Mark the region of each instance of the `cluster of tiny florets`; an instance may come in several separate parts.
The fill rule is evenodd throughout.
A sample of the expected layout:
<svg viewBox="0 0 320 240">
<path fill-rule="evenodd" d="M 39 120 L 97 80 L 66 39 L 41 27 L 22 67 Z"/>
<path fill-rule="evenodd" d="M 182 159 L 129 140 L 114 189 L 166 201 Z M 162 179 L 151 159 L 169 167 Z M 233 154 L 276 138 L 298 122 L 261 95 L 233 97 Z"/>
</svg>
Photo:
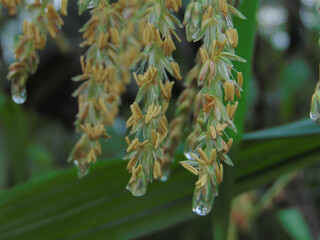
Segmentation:
<svg viewBox="0 0 320 240">
<path fill-rule="evenodd" d="M 233 165 L 228 153 L 234 141 L 227 134 L 228 129 L 236 131 L 236 127 L 233 121 L 238 105 L 236 98 L 241 98 L 243 79 L 242 73 L 235 70 L 231 61 L 246 61 L 234 53 L 238 43 L 238 33 L 232 22 L 231 15 L 245 18 L 240 12 L 225 0 L 194 0 L 189 3 L 186 9 L 183 23 L 186 29 L 187 41 L 203 41 L 198 52 L 195 65 L 186 76 L 184 84 L 186 88 L 178 98 L 175 118 L 168 124 L 166 116 L 174 82 L 169 80 L 168 74 L 178 80 L 182 80 L 179 65 L 171 55 L 176 49 L 174 39 L 181 41 L 174 29 L 183 26 L 175 16 L 182 4 L 181 0 L 121 0 L 117 1 L 87 0 L 78 0 L 79 14 L 90 8 L 90 18 L 80 30 L 84 40 L 80 45 L 87 50 L 80 60 L 82 73 L 72 79 L 80 84 L 73 94 L 78 100 L 79 110 L 75 120 L 76 129 L 81 135 L 70 155 L 70 159 L 77 167 L 80 178 L 87 174 L 91 163 L 95 163 L 102 152 L 100 140 L 110 138 L 107 127 L 112 126 L 119 111 L 120 99 L 132 77 L 138 88 L 135 100 L 130 106 L 131 114 L 126 123 L 129 132 L 125 140 L 128 145 L 124 159 L 128 159 L 127 169 L 132 175 L 126 187 L 137 197 L 146 193 L 147 185 L 156 179 L 166 179 L 177 147 L 187 129 L 190 130 L 186 141 L 185 155 L 188 160 L 180 162 L 183 167 L 198 176 L 193 199 L 193 211 L 200 215 L 205 215 L 211 210 L 214 198 L 218 193 L 218 186 L 223 180 L 223 162 L 229 165 Z M 26 6 L 33 9 L 32 21 L 24 21 L 22 33 L 14 51 L 16 61 L 10 65 L 8 77 L 12 82 L 13 101 L 23 103 L 26 98 L 25 86 L 29 75 L 36 71 L 39 60 L 37 52 L 45 47 L 48 34 L 55 38 L 64 22 L 53 5 L 45 1 L 36 0 Z M 5 7 L 9 15 L 13 15 L 24 2 L 19 0 L 0 0 L 0 5 Z M 319 84 L 313 99 L 313 108 L 319 109 Z M 67 0 L 61 0 L 60 15 L 67 15 Z M 191 119 L 192 125 L 188 127 Z"/>
<path fill-rule="evenodd" d="M 163 178 L 161 168 L 164 153 L 163 142 L 168 133 L 167 122 L 165 114 L 170 100 L 173 83 L 169 81 L 167 73 L 169 73 L 177 79 L 181 80 L 179 67 L 172 57 L 172 52 L 176 49 L 172 38 L 172 34 L 179 39 L 175 33 L 175 25 L 180 26 L 180 22 L 174 18 L 171 11 L 177 11 L 181 5 L 181 1 L 177 0 L 166 1 L 156 0 L 151 1 L 146 1 L 143 3 L 140 22 L 144 27 L 142 35 L 143 50 L 139 55 L 136 61 L 139 70 L 133 74 L 135 81 L 139 88 L 135 101 L 130 107 L 132 114 L 127 123 L 127 127 L 131 128 L 129 135 L 126 139 L 128 146 L 126 159 L 130 159 L 127 168 L 132 175 L 127 187 L 135 196 L 141 196 L 146 192 L 147 184 L 155 179 Z"/>
<path fill-rule="evenodd" d="M 77 167 L 79 176 L 81 177 L 87 174 L 89 169 L 89 165 L 96 162 L 97 158 L 101 153 L 100 139 L 106 138 L 110 138 L 106 130 L 108 126 L 112 126 L 119 110 L 120 99 L 121 95 L 126 89 L 126 85 L 130 80 L 128 69 L 131 63 L 129 59 L 134 59 L 138 53 L 136 49 L 140 48 L 139 41 L 129 41 L 130 33 L 134 32 L 134 25 L 125 23 L 128 17 L 134 22 L 135 14 L 134 12 L 138 3 L 132 1 L 130 5 L 123 1 L 112 4 L 107 1 L 97 1 L 91 7 L 91 17 L 81 30 L 83 33 L 84 42 L 80 45 L 87 48 L 86 54 L 80 58 L 82 74 L 72 80 L 83 82 L 74 93 L 73 96 L 78 98 L 79 112 L 75 123 L 77 130 L 81 132 L 81 136 L 71 154 L 69 161 L 73 161 Z M 81 4 L 80 9 L 85 8 Z"/>
<path fill-rule="evenodd" d="M 9 69 L 8 78 L 11 82 L 12 97 L 15 102 L 19 104 L 25 102 L 27 96 L 26 89 L 27 78 L 37 70 L 39 59 L 37 52 L 37 50 L 42 50 L 45 46 L 48 33 L 49 33 L 51 37 L 55 38 L 60 29 L 63 24 L 63 21 L 58 13 L 52 4 L 45 1 L 44 3 L 39 0 L 35 0 L 34 3 L 27 4 L 25 7 L 32 9 L 31 16 L 32 21 L 25 20 L 22 29 L 22 34 L 19 38 L 19 40 L 15 47 L 14 52 L 15 62 L 10 65 Z M 1 0 L 3 5 L 8 8 L 9 14 L 15 14 L 20 1 L 8 0 Z M 60 11 L 61 15 L 67 15 L 67 0 L 62 0 Z"/>
<path fill-rule="evenodd" d="M 235 70 L 231 61 L 245 61 L 235 54 L 235 49 L 238 45 L 238 34 L 232 23 L 231 13 L 243 18 L 242 14 L 224 0 L 208 0 L 206 1 L 192 1 L 187 7 L 184 20 L 186 28 L 186 33 L 188 41 L 197 41 L 202 40 L 203 44 L 198 53 L 198 62 L 196 66 L 198 70 L 197 77 L 197 83 L 200 90 L 194 98 L 193 125 L 193 129 L 187 138 L 186 143 L 185 155 L 188 159 L 179 163 L 188 170 L 199 177 L 194 191 L 193 204 L 193 211 L 200 215 L 205 215 L 211 210 L 214 198 L 218 193 L 218 185 L 223 181 L 223 162 L 229 165 L 233 165 L 228 153 L 233 143 L 233 139 L 228 137 L 226 130 L 229 129 L 236 131 L 236 127 L 233 122 L 238 103 L 235 98 L 240 98 L 242 89 L 243 80 L 242 73 Z"/>
</svg>

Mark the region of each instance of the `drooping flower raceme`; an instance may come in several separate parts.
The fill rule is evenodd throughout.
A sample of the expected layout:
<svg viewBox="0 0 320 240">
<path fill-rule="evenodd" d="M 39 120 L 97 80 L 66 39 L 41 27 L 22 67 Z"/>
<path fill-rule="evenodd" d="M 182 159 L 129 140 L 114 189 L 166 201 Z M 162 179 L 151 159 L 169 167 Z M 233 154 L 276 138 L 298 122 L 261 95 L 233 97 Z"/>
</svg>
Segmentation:
<svg viewBox="0 0 320 240">
<path fill-rule="evenodd" d="M 188 126 L 190 122 L 190 118 L 192 114 L 192 106 L 196 95 L 198 90 L 197 81 L 198 74 L 201 64 L 198 63 L 189 71 L 184 80 L 184 84 L 185 88 L 177 100 L 176 105 L 175 118 L 170 121 L 169 128 L 169 133 L 164 145 L 164 157 L 162 165 L 162 172 L 163 180 L 166 180 L 168 178 L 170 171 L 170 166 L 174 159 L 174 156 L 180 142 L 183 141 L 183 138 L 188 131 L 185 129 L 191 129 Z"/>
<path fill-rule="evenodd" d="M 18 42 L 14 50 L 15 62 L 11 64 L 9 68 L 8 79 L 11 80 L 11 88 L 13 101 L 19 104 L 24 103 L 27 97 L 26 88 L 27 79 L 32 74 L 34 74 L 37 68 L 39 60 L 37 50 L 42 50 L 45 46 L 48 33 L 54 38 L 55 38 L 59 30 L 63 24 L 62 20 L 52 4 L 47 1 L 34 0 L 34 2 L 26 5 L 25 7 L 29 10 L 31 21 L 25 20 L 23 24 L 23 30 Z M 8 1 L 6 0 L 2 0 L 2 4 L 8 8 L 9 14 L 14 14 L 16 11 L 17 5 L 21 2 L 12 0 Z M 67 0 L 61 0 L 61 6 L 60 13 L 63 15 L 67 15 Z"/>
<path fill-rule="evenodd" d="M 311 120 L 315 121 L 314 122 L 319 124 L 320 122 L 320 78 L 319 76 L 319 81 L 317 85 L 314 93 L 311 99 L 311 103 L 310 116 Z"/>
<path fill-rule="evenodd" d="M 238 101 L 235 101 L 235 96 L 241 98 L 242 85 L 243 81 L 242 73 L 235 70 L 232 63 L 233 60 L 240 61 L 245 61 L 236 55 L 234 50 L 238 44 L 238 34 L 232 23 L 231 14 L 244 18 L 242 14 L 232 6 L 227 4 L 225 0 L 200 0 L 198 1 L 192 1 L 187 7 L 185 14 L 184 23 L 186 27 L 187 40 L 192 41 L 198 41 L 202 40 L 203 44 L 199 51 L 201 66 L 197 79 L 198 85 L 201 89 L 195 98 L 194 107 L 194 123 L 193 130 L 189 135 L 186 141 L 186 146 L 185 155 L 188 160 L 181 162 L 182 166 L 194 174 L 198 176 L 193 198 L 193 211 L 200 215 L 205 215 L 211 211 L 214 198 L 218 193 L 218 185 L 223 181 L 223 161 L 228 165 L 234 165 L 228 155 L 234 139 L 228 137 L 225 130 L 228 128 L 237 131 L 233 121 L 238 105 Z"/>
<path fill-rule="evenodd" d="M 135 101 L 130 107 L 132 114 L 127 123 L 127 127 L 131 129 L 129 135 L 126 139 L 128 146 L 126 159 L 130 159 L 126 169 L 133 174 L 127 186 L 134 196 L 141 196 L 145 194 L 148 183 L 154 180 L 162 177 L 161 166 L 163 159 L 163 142 L 168 133 L 167 126 L 167 120 L 165 114 L 171 94 L 173 83 L 168 80 L 167 72 L 179 80 L 181 79 L 179 67 L 172 57 L 172 52 L 176 49 L 172 39 L 172 35 L 177 36 L 174 31 L 176 25 L 180 26 L 180 23 L 174 16 L 171 11 L 178 11 L 182 1 L 176 0 L 165 1 L 161 0 L 153 0 L 151 1 L 145 1 L 141 9 L 141 17 L 140 22 L 144 28 L 142 37 L 144 48 L 137 58 L 136 63 L 139 64 L 138 70 L 134 74 L 134 78 L 139 88 Z"/>
<path fill-rule="evenodd" d="M 121 94 L 125 91 L 126 85 L 130 80 L 130 76 L 128 72 L 129 66 L 138 53 L 135 49 L 139 49 L 139 43 L 130 38 L 128 32 L 133 33 L 132 26 L 126 24 L 125 17 L 131 17 L 136 6 L 134 2 L 128 6 L 125 1 L 119 1 L 115 4 L 112 4 L 107 1 L 94 1 L 91 6 L 91 17 L 81 30 L 85 40 L 80 46 L 88 48 L 86 54 L 80 58 L 81 62 L 82 74 L 72 80 L 83 82 L 74 93 L 73 96 L 78 97 L 79 111 L 76 122 L 75 122 L 77 130 L 81 132 L 81 137 L 71 153 L 69 160 L 74 162 L 78 169 L 78 175 L 81 177 L 88 173 L 90 163 L 95 163 L 98 157 L 101 153 L 101 146 L 99 140 L 102 138 L 110 138 L 106 131 L 106 127 L 112 125 L 118 112 Z M 89 2 L 84 3 L 80 0 L 79 5 L 80 13 L 89 7 Z M 126 12 L 126 16 L 122 14 Z"/>
<path fill-rule="evenodd" d="M 315 91 L 311 99 L 310 117 L 313 122 L 320 124 L 320 63 L 319 66 L 319 81 L 316 86 Z M 320 14 L 320 3 L 319 1 L 316 5 L 316 6 L 318 10 L 318 14 Z M 319 39 L 319 44 L 320 42 L 320 37 Z"/>
<path fill-rule="evenodd" d="M 80 178 L 87 174 L 91 163 L 95 163 L 101 152 L 100 138 L 110 138 L 107 132 L 107 127 L 112 125 L 119 110 L 120 98 L 130 80 L 129 66 L 134 66 L 133 78 L 139 89 L 134 103 L 130 105 L 131 114 L 126 124 L 130 131 L 126 139 L 128 146 L 126 150 L 127 168 L 132 175 L 126 187 L 137 197 L 145 194 L 147 185 L 155 179 L 165 179 L 176 148 L 190 119 L 193 123 L 191 133 L 187 136 L 185 154 L 188 159 L 180 164 L 198 177 L 193 198 L 193 211 L 200 215 L 206 215 L 211 210 L 214 198 L 218 193 L 218 185 L 223 181 L 223 162 L 229 165 L 234 165 L 227 154 L 234 140 L 227 135 L 228 129 L 237 131 L 233 121 L 238 105 L 236 99 L 241 97 L 243 79 L 242 74 L 234 69 L 232 61 L 246 61 L 234 54 L 238 44 L 238 34 L 232 23 L 231 14 L 243 18 L 242 14 L 225 0 L 192 0 L 185 11 L 184 23 L 188 41 L 202 41 L 203 45 L 199 49 L 195 66 L 188 72 L 185 84 L 186 88 L 178 99 L 175 118 L 171 121 L 169 133 L 166 113 L 174 84 L 169 79 L 168 73 L 178 80 L 182 79 L 178 65 L 172 56 L 175 46 L 173 38 L 180 40 L 175 31 L 176 26 L 183 27 L 173 13 L 178 11 L 181 6 L 181 0 L 123 0 L 115 1 L 89 0 L 78 0 L 80 14 L 90 8 L 90 18 L 81 30 L 84 40 L 81 46 L 88 49 L 80 59 L 82 74 L 72 79 L 80 83 L 73 96 L 78 98 L 79 110 L 75 124 L 81 136 L 70 155 L 70 159 L 77 167 Z M 32 21 L 25 21 L 23 25 L 23 33 L 15 49 L 16 62 L 11 65 L 8 77 L 12 82 L 13 100 L 18 103 L 24 103 L 26 95 L 25 87 L 28 76 L 36 71 L 38 60 L 37 50 L 44 48 L 48 32 L 54 38 L 63 22 L 50 1 L 36 0 L 26 6 L 30 11 Z M 25 2 L 18 0 L 0 0 L 0 4 L 8 9 L 8 14 L 15 14 L 19 5 Z M 312 113 L 319 112 L 319 84 L 313 98 Z M 67 15 L 67 0 L 61 0 L 60 14 Z M 312 115 L 315 120 L 320 115 Z"/>
</svg>

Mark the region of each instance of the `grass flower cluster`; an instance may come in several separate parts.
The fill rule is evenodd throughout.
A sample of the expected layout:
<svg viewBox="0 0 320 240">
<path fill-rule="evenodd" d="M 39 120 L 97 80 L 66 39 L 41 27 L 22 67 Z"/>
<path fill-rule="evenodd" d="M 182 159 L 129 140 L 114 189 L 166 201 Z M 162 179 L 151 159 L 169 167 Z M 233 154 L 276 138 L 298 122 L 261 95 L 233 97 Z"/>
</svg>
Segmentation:
<svg viewBox="0 0 320 240">
<path fill-rule="evenodd" d="M 181 1 L 177 0 L 166 1 L 156 0 L 151 1 L 145 1 L 141 9 L 140 15 L 141 17 L 140 22 L 143 26 L 142 42 L 144 46 L 143 50 L 136 59 L 136 64 L 139 64 L 138 71 L 134 73 L 134 78 L 139 88 L 135 101 L 130 107 L 132 114 L 127 123 L 127 127 L 131 129 L 129 135 L 126 139 L 128 146 L 126 159 L 130 159 L 127 168 L 132 175 L 127 187 L 136 197 L 145 194 L 148 183 L 154 180 L 162 177 L 161 167 L 163 159 L 163 142 L 168 133 L 167 124 L 165 113 L 167 109 L 173 85 L 168 79 L 167 72 L 179 80 L 182 79 L 178 65 L 172 57 L 172 52 L 176 49 L 171 35 L 175 36 L 179 39 L 175 33 L 175 25 L 181 26 L 180 22 L 173 16 L 172 11 L 177 11 L 181 5 Z"/>
<path fill-rule="evenodd" d="M 80 60 L 82 73 L 72 79 L 80 84 L 73 94 L 78 100 L 79 110 L 75 120 L 76 129 L 81 135 L 70 155 L 69 160 L 77 166 L 79 176 L 83 177 L 88 173 L 90 164 L 96 162 L 102 151 L 100 143 L 101 139 L 110 139 L 107 127 L 112 126 L 118 113 L 122 94 L 132 78 L 139 89 L 134 102 L 130 105 L 131 115 L 125 124 L 130 131 L 125 139 L 128 145 L 124 159 L 128 159 L 127 170 L 132 174 L 127 186 L 134 196 L 141 196 L 145 194 L 149 183 L 157 179 L 165 180 L 168 176 L 175 151 L 186 129 L 190 129 L 186 142 L 185 154 L 188 159 L 180 164 L 198 177 L 193 198 L 193 211 L 201 216 L 211 211 L 214 198 L 218 193 L 218 186 L 223 180 L 223 162 L 229 165 L 233 165 L 228 153 L 234 140 L 227 135 L 228 129 L 236 131 L 236 127 L 233 121 L 238 105 L 237 98 L 241 97 L 243 79 L 242 74 L 234 69 L 232 61 L 246 61 L 234 53 L 238 43 L 238 33 L 232 22 L 231 14 L 245 18 L 238 10 L 224 0 L 194 0 L 189 3 L 185 11 L 184 22 L 188 41 L 203 41 L 198 53 L 195 66 L 188 73 L 184 83 L 185 89 L 177 100 L 175 117 L 169 125 L 166 116 L 174 82 L 169 80 L 169 75 L 178 80 L 182 80 L 178 63 L 171 57 L 176 48 L 173 38 L 180 40 L 176 33 L 176 27 L 184 27 L 175 16 L 182 4 L 181 0 L 125 0 L 113 1 L 91 0 L 78 0 L 80 14 L 90 8 L 90 18 L 81 29 L 84 40 L 80 45 L 87 50 Z M 49 0 L 36 0 L 26 6 L 32 17 L 32 21 L 25 21 L 23 25 L 23 33 L 14 51 L 16 61 L 10 66 L 8 77 L 12 82 L 13 100 L 18 103 L 24 103 L 26 95 L 25 87 L 28 76 L 36 71 L 39 59 L 36 51 L 44 48 L 48 34 L 55 38 L 64 22 Z M 9 15 L 16 14 L 17 6 L 25 4 L 19 0 L 12 1 L 0 0 L 1 6 L 6 7 Z M 67 15 L 67 0 L 61 0 L 61 15 Z M 133 67 L 132 77 L 128 70 Z"/>
<path fill-rule="evenodd" d="M 320 124 L 320 63 L 319 65 L 319 81 L 316 86 L 315 91 L 311 99 L 310 117 L 313 122 Z M 316 6 L 318 10 L 318 14 L 320 14 L 320 3 L 319 1 L 316 5 Z M 319 39 L 319 48 L 320 46 L 320 37 Z"/>
<path fill-rule="evenodd" d="M 39 61 L 37 50 L 42 50 L 45 46 L 48 33 L 49 33 L 51 37 L 55 38 L 59 30 L 63 24 L 63 21 L 53 5 L 47 1 L 36 0 L 32 3 L 28 4 L 23 4 L 23 7 L 27 8 L 31 16 L 31 21 L 25 20 L 22 29 L 22 34 L 19 38 L 19 40 L 15 47 L 14 52 L 15 62 L 10 65 L 9 69 L 8 78 L 11 82 L 12 99 L 17 103 L 20 104 L 25 102 L 27 97 L 26 88 L 26 83 L 29 75 L 34 74 L 37 69 Z M 2 4 L 8 8 L 9 15 L 17 12 L 17 5 L 21 2 L 17 0 L 13 1 L 2 0 Z M 61 15 L 67 15 L 67 0 L 61 0 L 61 7 L 60 11 Z"/>
<path fill-rule="evenodd" d="M 200 68 L 200 64 L 198 63 L 192 68 L 186 76 L 184 80 L 184 84 L 185 88 L 182 92 L 177 100 L 176 105 L 175 118 L 170 122 L 169 127 L 169 133 L 164 145 L 164 156 L 162 166 L 162 171 L 166 179 L 170 172 L 170 165 L 174 159 L 174 155 L 179 144 L 183 138 L 190 122 L 190 118 L 192 114 L 192 107 L 196 95 L 198 91 L 197 79 Z"/>
<path fill-rule="evenodd" d="M 234 165 L 228 155 L 234 139 L 228 137 L 226 132 L 228 128 L 236 132 L 236 127 L 233 122 L 238 103 L 235 98 L 240 98 L 242 89 L 243 80 L 242 73 L 235 70 L 231 61 L 246 61 L 235 54 L 235 49 L 238 44 L 238 34 L 232 23 L 231 14 L 244 18 L 242 14 L 224 0 L 191 1 L 186 10 L 184 21 L 186 28 L 186 33 L 188 41 L 198 41 L 202 40 L 203 44 L 199 51 L 200 70 L 198 72 L 197 82 L 200 90 L 194 100 L 193 123 L 193 129 L 187 138 L 185 154 L 188 160 L 180 162 L 187 170 L 198 176 L 193 198 L 193 211 L 200 215 L 205 215 L 211 211 L 214 199 L 218 194 L 218 186 L 223 180 L 223 162 L 230 166 Z"/>
<path fill-rule="evenodd" d="M 118 113 L 121 94 L 126 90 L 126 85 L 130 80 L 130 76 L 128 70 L 130 63 L 130 59 L 133 60 L 138 53 L 136 49 L 139 49 L 139 44 L 131 34 L 134 32 L 133 25 L 127 25 L 125 17 L 130 18 L 135 16 L 134 11 L 137 7 L 137 3 L 133 2 L 128 6 L 125 0 L 112 4 L 107 1 L 94 1 L 91 6 L 91 17 L 80 31 L 83 32 L 83 38 L 86 40 L 80 45 L 87 48 L 86 54 L 80 59 L 83 74 L 72 79 L 75 81 L 81 81 L 82 83 L 74 93 L 73 96 L 78 98 L 79 112 L 75 123 L 77 130 L 81 132 L 81 137 L 74 148 L 70 156 L 69 161 L 73 161 L 77 167 L 79 176 L 82 177 L 88 173 L 90 163 L 95 163 L 102 150 L 99 140 L 103 138 L 111 138 L 106 131 L 107 126 L 112 126 Z M 84 6 L 79 3 L 80 10 L 88 8 L 89 1 Z"/>
</svg>

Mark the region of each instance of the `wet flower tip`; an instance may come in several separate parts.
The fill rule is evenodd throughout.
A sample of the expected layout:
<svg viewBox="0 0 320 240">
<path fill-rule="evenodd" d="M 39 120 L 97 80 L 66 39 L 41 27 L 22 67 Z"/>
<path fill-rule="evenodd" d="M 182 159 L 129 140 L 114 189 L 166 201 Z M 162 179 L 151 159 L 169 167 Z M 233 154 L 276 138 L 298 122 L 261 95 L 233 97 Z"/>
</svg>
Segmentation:
<svg viewBox="0 0 320 240">
<path fill-rule="evenodd" d="M 78 172 L 77 173 L 79 178 L 81 178 L 89 174 L 89 164 L 86 163 L 84 164 L 77 160 L 74 160 L 74 164 L 77 168 Z"/>
<path fill-rule="evenodd" d="M 318 101 L 320 98 L 320 94 L 318 90 L 316 90 L 316 91 L 312 97 L 311 104 L 310 115 L 310 119 L 315 123 L 320 124 L 320 101 Z"/>
<path fill-rule="evenodd" d="M 27 99 L 27 92 L 25 88 L 21 88 L 18 86 L 14 86 L 16 85 L 12 84 L 11 91 L 11 96 L 13 101 L 17 104 L 23 104 Z"/>
<path fill-rule="evenodd" d="M 133 196 L 138 197 L 145 195 L 147 188 L 148 182 L 144 172 L 142 171 L 140 171 L 137 175 L 134 173 L 126 187 L 126 189 L 130 191 L 131 192 Z"/>
<path fill-rule="evenodd" d="M 212 206 L 200 205 L 202 206 L 197 206 L 191 210 L 193 211 L 193 212 L 200 216 L 204 216 L 208 214 L 208 212 L 209 214 L 212 208 Z"/>
</svg>

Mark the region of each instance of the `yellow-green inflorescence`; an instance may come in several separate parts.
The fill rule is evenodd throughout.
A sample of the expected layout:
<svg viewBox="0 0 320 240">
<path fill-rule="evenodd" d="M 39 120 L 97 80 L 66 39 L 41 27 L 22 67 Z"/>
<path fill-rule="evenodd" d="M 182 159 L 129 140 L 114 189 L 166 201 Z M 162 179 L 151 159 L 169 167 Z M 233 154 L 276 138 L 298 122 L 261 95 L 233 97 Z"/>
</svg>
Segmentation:
<svg viewBox="0 0 320 240">
<path fill-rule="evenodd" d="M 180 164 L 198 177 L 193 198 L 193 211 L 200 215 L 205 215 L 211 211 L 213 202 L 218 193 L 218 185 L 223 181 L 223 162 L 229 165 L 234 165 L 228 155 L 233 142 L 226 133 L 227 129 L 237 131 L 233 121 L 238 105 L 236 99 L 241 97 L 243 79 L 242 74 L 234 69 L 232 61 L 246 61 L 234 53 L 238 43 L 238 34 L 232 23 L 231 14 L 246 19 L 238 10 L 224 0 L 195 0 L 190 2 L 186 9 L 184 21 L 188 41 L 198 41 L 202 40 L 203 44 L 199 50 L 196 64 L 187 75 L 185 84 L 186 88 L 178 99 L 175 117 L 168 128 L 167 120 L 165 114 L 170 100 L 173 82 L 169 81 L 168 73 L 178 80 L 182 79 L 178 65 L 172 57 L 172 53 L 176 48 L 172 37 L 180 40 L 175 31 L 176 26 L 183 27 L 173 13 L 178 11 L 181 6 L 181 0 L 121 0 L 117 1 L 95 0 L 78 0 L 80 14 L 89 8 L 91 16 L 82 29 L 84 41 L 80 46 L 88 48 L 86 52 L 80 59 L 82 74 L 72 79 L 81 83 L 73 96 L 78 98 L 79 110 L 75 124 L 81 136 L 71 153 L 69 160 L 77 166 L 80 178 L 87 174 L 91 163 L 95 163 L 101 152 L 100 139 L 109 137 L 106 127 L 112 125 L 119 110 L 120 98 L 130 80 L 129 66 L 136 67 L 133 77 L 139 89 L 135 101 L 130 107 L 132 113 L 126 124 L 130 131 L 126 139 L 128 145 L 125 159 L 129 160 L 127 169 L 132 175 L 126 187 L 136 196 L 144 196 L 148 184 L 155 179 L 166 179 L 175 151 L 189 120 L 193 122 L 192 130 L 186 141 L 185 155 L 187 159 Z M 50 0 L 45 1 L 36 0 L 26 5 L 31 14 L 31 21 L 25 21 L 23 25 L 23 33 L 14 51 L 16 61 L 10 67 L 8 77 L 12 82 L 13 100 L 18 103 L 24 103 L 26 96 L 25 87 L 28 76 L 35 72 L 39 61 L 36 51 L 44 48 L 48 33 L 55 38 L 63 22 Z M 311 118 L 319 123 L 320 87 L 319 83 L 312 99 Z M 19 5 L 26 2 L 18 0 L 0 0 L 0 7 L 4 6 L 10 15 L 15 14 Z M 67 15 L 67 0 L 61 0 L 60 14 Z"/>
<path fill-rule="evenodd" d="M 143 50 L 138 56 L 136 60 L 136 65 L 139 64 L 138 69 L 134 74 L 134 78 L 139 88 L 135 101 L 130 107 L 132 114 L 127 123 L 127 127 L 131 128 L 129 135 L 126 139 L 128 146 L 126 159 L 130 159 L 127 168 L 132 175 L 127 186 L 134 196 L 141 196 L 145 194 L 148 183 L 154 180 L 162 177 L 161 167 L 163 160 L 163 142 L 168 133 L 167 126 L 167 120 L 165 114 L 171 94 L 173 83 L 168 80 L 167 72 L 179 80 L 181 79 L 179 67 L 172 57 L 172 52 L 176 49 L 172 39 L 172 35 L 178 38 L 174 31 L 176 25 L 181 26 L 180 22 L 176 19 L 172 12 L 173 11 L 177 12 L 181 4 L 181 0 L 152 0 L 150 1 L 144 1 L 140 11 L 140 23 L 143 27 L 142 40 L 144 46 Z"/>
<path fill-rule="evenodd" d="M 168 178 L 170 171 L 170 166 L 174 159 L 174 155 L 176 150 L 188 131 L 189 127 L 188 127 L 192 113 L 192 107 L 196 95 L 198 91 L 197 79 L 199 70 L 201 65 L 198 63 L 189 71 L 184 80 L 184 84 L 185 88 L 182 92 L 177 100 L 176 105 L 175 117 L 171 121 L 169 125 L 169 131 L 168 136 L 164 144 L 164 157 L 162 165 L 162 180 L 166 180 Z"/>
<path fill-rule="evenodd" d="M 319 66 L 319 81 L 316 86 L 315 91 L 311 99 L 310 117 L 312 121 L 318 124 L 320 124 L 320 64 Z"/>
<path fill-rule="evenodd" d="M 139 52 L 140 44 L 135 40 L 134 35 L 135 30 L 133 24 L 127 24 L 129 17 L 134 23 L 135 11 L 139 5 L 139 1 L 120 1 L 113 3 L 98 0 L 92 1 L 89 6 L 89 1 L 79 1 L 79 10 L 81 14 L 86 8 L 91 8 L 91 17 L 81 30 L 85 41 L 80 45 L 87 48 L 86 54 L 80 58 L 83 73 L 72 80 L 77 81 L 83 82 L 74 93 L 73 96 L 78 97 L 79 111 L 75 124 L 77 129 L 82 135 L 71 153 L 69 160 L 74 162 L 78 169 L 78 174 L 80 178 L 89 172 L 89 165 L 96 162 L 97 158 L 101 153 L 101 146 L 99 140 L 103 138 L 110 138 L 106 131 L 106 127 L 112 125 L 117 115 L 120 102 L 120 96 L 125 91 L 126 85 L 130 80 L 130 76 L 128 70 L 130 64 Z"/>
<path fill-rule="evenodd" d="M 11 80 L 11 84 L 12 98 L 14 102 L 21 104 L 25 102 L 27 97 L 26 89 L 26 85 L 29 75 L 34 74 L 37 68 L 39 60 L 37 50 L 42 50 L 45 46 L 48 33 L 54 38 L 55 38 L 63 24 L 63 21 L 50 1 L 46 1 L 34 0 L 33 2 L 21 5 L 27 8 L 30 15 L 31 21 L 25 20 L 23 24 L 23 30 L 18 42 L 15 47 L 14 52 L 15 62 L 11 64 L 9 68 L 8 79 Z M 17 0 L 1 0 L 1 2 L 8 10 L 8 14 L 15 14 L 17 10 L 17 6 L 22 3 Z M 60 11 L 61 15 L 67 15 L 67 0 L 61 0 L 61 6 Z"/>
<path fill-rule="evenodd" d="M 195 184 L 193 200 L 193 211 L 199 215 L 206 215 L 211 211 L 214 199 L 218 194 L 218 185 L 223 181 L 223 162 L 230 166 L 234 165 L 228 155 L 234 139 L 228 137 L 226 133 L 227 128 L 236 131 L 236 127 L 233 122 L 233 119 L 238 106 L 238 102 L 235 97 L 241 98 L 242 85 L 243 81 L 242 73 L 235 70 L 231 61 L 246 61 L 235 54 L 235 49 L 238 44 L 238 34 L 232 23 L 231 14 L 244 18 L 242 14 L 225 0 L 200 0 L 190 2 L 186 9 L 184 21 L 188 41 L 203 41 L 203 45 L 199 50 L 199 56 L 201 66 L 199 69 L 197 81 L 198 85 L 201 89 L 195 98 L 194 105 L 194 126 L 186 141 L 185 155 L 188 159 L 179 163 L 189 171 L 198 176 L 198 180 Z"/>
<path fill-rule="evenodd" d="M 312 121 L 318 124 L 320 124 L 320 63 L 319 65 L 319 81 L 316 86 L 315 91 L 311 99 L 310 117 Z M 320 3 L 319 1 L 316 5 L 316 6 L 318 10 L 318 14 L 320 14 Z M 320 37 L 319 39 L 319 48 L 320 46 Z"/>
</svg>

